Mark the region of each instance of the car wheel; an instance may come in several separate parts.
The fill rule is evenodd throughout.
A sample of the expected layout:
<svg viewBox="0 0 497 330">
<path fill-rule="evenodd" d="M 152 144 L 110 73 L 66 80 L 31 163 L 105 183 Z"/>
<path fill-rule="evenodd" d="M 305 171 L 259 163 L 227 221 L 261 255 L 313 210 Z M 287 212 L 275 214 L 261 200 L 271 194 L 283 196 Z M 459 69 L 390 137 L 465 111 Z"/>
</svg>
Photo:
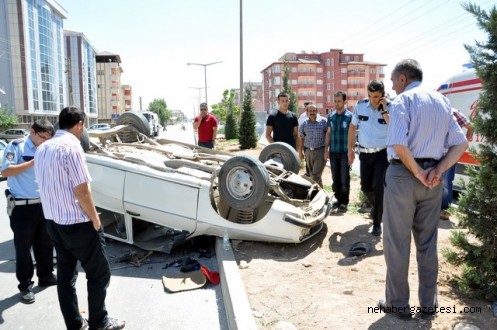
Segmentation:
<svg viewBox="0 0 497 330">
<path fill-rule="evenodd" d="M 281 142 L 275 142 L 266 146 L 261 152 L 259 156 L 259 160 L 264 163 L 269 160 L 274 159 L 278 162 L 282 163 L 285 170 L 298 174 L 300 167 L 300 161 L 299 156 L 295 149 L 287 143 Z"/>
<path fill-rule="evenodd" d="M 90 140 L 88 132 L 86 128 L 83 128 L 83 130 L 82 134 L 80 138 L 80 143 L 82 147 L 85 152 L 88 152 L 90 148 Z M 53 125 L 55 130 L 56 132 L 59 128 L 59 123 L 58 121 Z"/>
<path fill-rule="evenodd" d="M 153 133 L 150 129 L 149 123 L 143 114 L 137 111 L 127 111 L 120 115 L 117 121 L 117 125 L 130 125 L 137 129 L 141 133 L 147 136 L 147 137 L 151 137 Z"/>
<path fill-rule="evenodd" d="M 266 198 L 269 190 L 269 175 L 263 164 L 255 158 L 247 156 L 237 156 L 227 160 L 220 169 L 218 180 L 219 192 L 220 196 L 228 206 L 238 210 L 253 209 L 259 207 Z"/>
</svg>

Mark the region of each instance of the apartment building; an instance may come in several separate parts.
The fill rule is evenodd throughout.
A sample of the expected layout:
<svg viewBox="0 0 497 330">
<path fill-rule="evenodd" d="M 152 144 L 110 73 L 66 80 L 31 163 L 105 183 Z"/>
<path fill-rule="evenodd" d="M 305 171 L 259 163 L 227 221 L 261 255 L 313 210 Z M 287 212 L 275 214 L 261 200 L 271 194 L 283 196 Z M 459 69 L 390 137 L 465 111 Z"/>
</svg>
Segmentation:
<svg viewBox="0 0 497 330">
<path fill-rule="evenodd" d="M 55 0 L 10 0 L 0 2 L 0 88 L 3 92 L 0 96 L 0 103 L 18 117 L 18 122 L 23 126 L 28 127 L 36 119 L 47 118 L 53 122 L 57 121 L 60 110 L 65 106 L 67 89 L 65 76 L 66 62 L 64 56 L 63 21 L 68 13 Z"/>
<path fill-rule="evenodd" d="M 251 86 L 252 102 L 254 107 L 254 111 L 257 112 L 262 112 L 264 111 L 263 100 L 263 86 L 262 82 L 244 82 L 243 85 L 244 90 L 242 94 L 242 102 L 245 95 L 245 91 L 247 87 L 248 88 L 249 84 Z M 234 88 L 231 90 L 235 92 L 235 99 L 237 104 L 240 104 L 240 95 L 239 88 Z"/>
<path fill-rule="evenodd" d="M 98 115 L 98 120 L 104 122 L 110 123 L 115 120 L 125 111 L 124 98 L 121 82 L 121 75 L 123 71 L 120 64 L 121 60 L 119 55 L 108 52 L 99 52 L 96 56 L 97 89 Z M 130 88 L 128 92 L 132 92 Z"/>
<path fill-rule="evenodd" d="M 97 100 L 96 62 L 95 57 L 97 52 L 83 33 L 65 30 L 64 29 L 65 52 L 67 62 L 66 69 L 66 74 L 68 90 L 68 99 L 67 104 L 75 106 L 83 110 L 87 114 L 86 124 L 88 127 L 96 123 L 98 114 Z"/>
<path fill-rule="evenodd" d="M 284 54 L 278 61 L 271 64 L 262 71 L 263 77 L 263 106 L 265 111 L 278 108 L 277 101 L 277 96 L 283 89 L 283 79 L 287 67 L 289 71 L 289 83 L 292 91 L 296 93 L 299 113 L 303 110 L 305 101 L 313 101 L 322 115 L 328 114 L 334 107 L 333 93 L 340 90 L 347 92 L 348 107 L 352 108 L 358 101 L 367 97 L 367 84 L 374 79 L 384 80 L 384 68 L 386 64 L 364 62 L 364 54 L 344 53 L 342 49 L 330 49 L 330 51 L 322 53 L 313 52 L 289 53 Z"/>
<path fill-rule="evenodd" d="M 121 88 L 123 92 L 122 91 L 123 98 L 122 103 L 124 106 L 124 111 L 128 111 L 132 110 L 132 86 L 130 85 L 122 85 Z"/>
</svg>

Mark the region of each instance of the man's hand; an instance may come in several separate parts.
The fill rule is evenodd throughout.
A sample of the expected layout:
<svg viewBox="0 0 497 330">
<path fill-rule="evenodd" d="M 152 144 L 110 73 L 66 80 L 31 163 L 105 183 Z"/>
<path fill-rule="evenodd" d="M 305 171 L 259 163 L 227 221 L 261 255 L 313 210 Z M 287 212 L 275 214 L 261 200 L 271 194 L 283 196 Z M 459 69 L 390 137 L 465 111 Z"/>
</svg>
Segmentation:
<svg viewBox="0 0 497 330">
<path fill-rule="evenodd" d="M 325 148 L 324 154 L 324 158 L 326 162 L 329 158 L 329 155 L 328 148 Z"/>
<path fill-rule="evenodd" d="M 348 153 L 348 164 L 350 167 L 353 163 L 355 158 L 355 153 L 354 149 L 349 148 Z"/>
</svg>

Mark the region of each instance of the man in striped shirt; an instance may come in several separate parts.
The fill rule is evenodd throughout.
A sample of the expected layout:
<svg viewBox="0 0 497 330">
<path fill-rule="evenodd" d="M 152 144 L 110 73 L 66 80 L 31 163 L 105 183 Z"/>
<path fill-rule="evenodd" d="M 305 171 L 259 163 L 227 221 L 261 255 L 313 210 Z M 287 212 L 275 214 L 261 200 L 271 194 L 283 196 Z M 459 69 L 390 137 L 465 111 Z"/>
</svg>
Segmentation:
<svg viewBox="0 0 497 330">
<path fill-rule="evenodd" d="M 398 317 L 406 321 L 412 318 L 409 302 L 410 292 L 408 281 L 411 234 L 414 238 L 417 254 L 419 287 L 418 291 L 419 305 L 422 309 L 421 318 L 429 320 L 435 316 L 434 309 L 438 305 L 437 294 L 438 260 L 437 255 L 437 233 L 443 188 L 441 184 L 442 174 L 454 164 L 466 150 L 468 143 L 463 132 L 452 115 L 450 103 L 443 95 L 420 86 L 424 75 L 418 62 L 412 59 L 407 59 L 398 63 L 394 68 L 391 75 L 394 91 L 398 94 L 393 103 L 387 137 L 387 153 L 390 164 L 385 177 L 383 222 L 384 226 L 383 248 L 387 268 L 386 283 L 386 301 L 380 301 L 380 307 L 389 309 Z"/>
<path fill-rule="evenodd" d="M 123 329 L 125 321 L 109 318 L 105 304 L 106 290 L 110 282 L 110 269 L 105 250 L 105 243 L 100 219 L 95 207 L 90 187 L 91 178 L 86 163 L 85 155 L 79 140 L 84 130 L 85 113 L 74 107 L 65 107 L 59 115 L 59 129 L 53 138 L 40 146 L 35 152 L 35 173 L 38 181 L 43 210 L 47 221 L 47 229 L 54 243 L 57 255 L 58 295 L 59 303 L 67 329 L 77 329 L 89 327 L 93 329 Z M 75 287 L 77 275 L 76 263 L 79 261 L 86 273 L 88 294 L 89 321 L 85 320 L 80 314 Z"/>
</svg>

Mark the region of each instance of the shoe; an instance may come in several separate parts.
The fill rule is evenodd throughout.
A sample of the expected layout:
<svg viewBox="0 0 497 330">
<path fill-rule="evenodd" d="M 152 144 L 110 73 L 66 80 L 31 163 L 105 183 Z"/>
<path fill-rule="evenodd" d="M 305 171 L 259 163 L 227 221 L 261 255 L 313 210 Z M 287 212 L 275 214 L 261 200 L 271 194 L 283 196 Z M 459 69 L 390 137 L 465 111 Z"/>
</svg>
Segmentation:
<svg viewBox="0 0 497 330">
<path fill-rule="evenodd" d="M 382 233 L 381 226 L 373 226 L 371 233 L 374 236 L 380 236 Z"/>
<path fill-rule="evenodd" d="M 52 274 L 47 277 L 39 279 L 38 286 L 43 287 L 47 287 L 57 285 L 57 277 L 53 274 Z"/>
<path fill-rule="evenodd" d="M 101 327 L 100 327 L 96 330 L 116 330 L 123 329 L 125 326 L 125 321 L 112 318 L 108 318 L 107 324 L 105 326 Z"/>
<path fill-rule="evenodd" d="M 26 304 L 30 304 L 35 302 L 35 296 L 33 292 L 28 290 L 23 290 L 25 291 L 21 291 L 21 302 L 22 302 Z"/>
<path fill-rule="evenodd" d="M 450 213 L 446 210 L 442 209 L 440 213 L 440 219 L 445 220 L 450 220 Z"/>
<path fill-rule="evenodd" d="M 344 213 L 347 212 L 347 205 L 343 204 L 340 204 L 338 207 L 338 212 Z"/>
<path fill-rule="evenodd" d="M 85 330 L 89 329 L 89 325 L 87 320 L 84 318 L 82 318 L 82 324 L 79 330 Z"/>
<path fill-rule="evenodd" d="M 385 300 L 380 300 L 378 303 L 378 307 L 380 308 L 380 312 L 393 315 L 394 316 L 401 320 L 406 321 L 407 321 L 411 320 L 412 316 L 413 315 L 409 312 L 399 312 L 401 311 L 394 312 L 392 311 L 396 308 L 393 306 L 387 306 Z"/>
<path fill-rule="evenodd" d="M 433 320 L 436 316 L 435 311 L 429 312 L 424 311 L 424 312 L 419 313 L 420 318 L 423 320 L 429 321 Z"/>
</svg>

